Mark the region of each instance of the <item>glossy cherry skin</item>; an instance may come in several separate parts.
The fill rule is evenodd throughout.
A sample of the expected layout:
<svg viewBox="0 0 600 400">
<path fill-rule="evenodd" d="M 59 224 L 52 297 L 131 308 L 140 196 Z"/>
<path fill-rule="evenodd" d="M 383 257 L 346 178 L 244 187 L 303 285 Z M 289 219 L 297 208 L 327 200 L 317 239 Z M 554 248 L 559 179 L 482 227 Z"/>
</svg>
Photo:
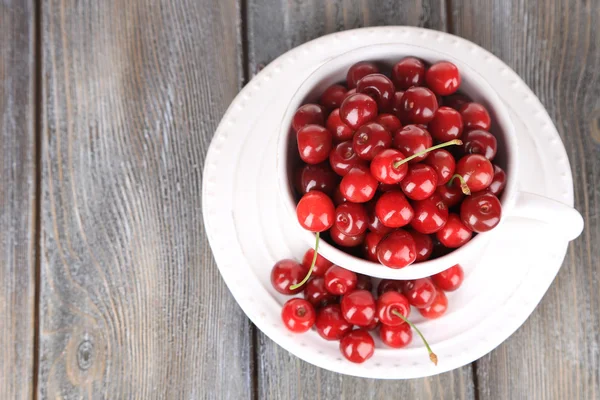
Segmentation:
<svg viewBox="0 0 600 400">
<path fill-rule="evenodd" d="M 302 291 L 305 287 L 301 287 L 294 290 L 290 290 L 290 286 L 294 285 L 302 281 L 309 270 L 297 262 L 290 259 L 285 259 L 278 262 L 273 266 L 270 277 L 272 285 L 278 292 L 286 295 L 290 295 L 298 293 Z"/>
<path fill-rule="evenodd" d="M 377 247 L 377 254 L 379 262 L 384 265 L 391 268 L 396 269 L 404 268 L 414 262 L 416 258 L 416 247 L 415 242 L 411 235 L 406 230 L 399 229 L 391 233 L 381 240 Z"/>
<path fill-rule="evenodd" d="M 464 104 L 472 102 L 472 100 L 468 97 L 464 95 L 459 93 L 455 93 L 455 94 L 445 97 L 444 98 L 443 102 L 445 106 L 452 108 L 456 110 L 459 110 Z"/>
<path fill-rule="evenodd" d="M 433 250 L 433 241 L 429 235 L 425 234 L 413 230 L 409 232 L 413 238 L 415 242 L 416 250 L 417 254 L 415 262 L 419 262 L 424 261 L 430 258 L 432 254 Z"/>
<path fill-rule="evenodd" d="M 331 132 L 333 141 L 337 143 L 349 140 L 351 140 L 354 134 L 354 130 L 347 125 L 341 120 L 340 115 L 339 108 L 335 108 L 327 118 L 326 124 L 326 128 Z"/>
<path fill-rule="evenodd" d="M 375 348 L 375 344 L 373 339 L 366 329 L 357 329 L 346 334 L 340 341 L 340 350 L 346 359 L 354 363 L 362 363 L 373 356 Z"/>
<path fill-rule="evenodd" d="M 353 290 L 357 284 L 357 275 L 353 272 L 336 265 L 332 265 L 326 272 L 324 276 L 326 288 L 329 293 L 336 295 L 342 295 Z"/>
<path fill-rule="evenodd" d="M 334 225 L 330 228 L 329 233 L 331 238 L 334 242 L 340 246 L 349 248 L 358 246 L 362 244 L 365 236 L 365 232 L 355 235 L 347 235 L 341 231 Z"/>
<path fill-rule="evenodd" d="M 379 297 L 380 296 L 384 293 L 390 291 L 394 291 L 400 293 L 402 293 L 403 288 L 404 284 L 405 281 L 396 280 L 388 279 L 382 279 L 379 284 L 377 289 L 377 293 Z"/>
<path fill-rule="evenodd" d="M 367 222 L 368 216 L 365 208 L 362 204 L 346 202 L 337 207 L 335 211 L 335 220 L 334 224 L 337 229 L 345 235 L 356 236 L 366 231 L 367 227 Z"/>
<path fill-rule="evenodd" d="M 304 298 L 312 304 L 314 308 L 319 308 L 336 302 L 337 296 L 331 294 L 326 290 L 324 278 L 322 277 L 316 277 L 309 280 L 306 284 L 304 290 Z"/>
<path fill-rule="evenodd" d="M 396 326 L 390 326 L 382 324 L 379 330 L 379 334 L 382 342 L 386 345 L 393 348 L 402 348 L 406 346 L 411 343 L 413 335 L 411 327 L 407 324 L 403 324 Z"/>
<path fill-rule="evenodd" d="M 426 124 L 432 120 L 438 108 L 438 102 L 434 93 L 429 89 L 422 87 L 411 87 L 405 91 L 401 101 L 401 106 L 398 117 L 403 123 Z"/>
<path fill-rule="evenodd" d="M 371 160 L 380 152 L 390 147 L 392 142 L 392 137 L 390 132 L 381 125 L 374 122 L 363 124 L 356 132 L 353 138 L 353 147 L 356 154 L 363 160 Z"/>
<path fill-rule="evenodd" d="M 493 178 L 491 183 L 485 190 L 497 196 L 502 192 L 506 185 L 506 174 L 503 169 L 494 164 L 494 173 Z"/>
<path fill-rule="evenodd" d="M 390 191 L 381 195 L 381 196 L 377 201 L 375 207 L 375 212 L 378 219 L 386 226 L 392 228 L 398 228 L 409 224 L 413 218 L 414 212 L 412 207 L 402 192 L 398 191 Z"/>
<path fill-rule="evenodd" d="M 401 151 L 404 156 L 408 157 L 425 150 L 432 146 L 433 142 L 432 138 L 428 131 L 416 125 L 405 125 L 402 129 L 395 132 L 393 136 L 393 146 L 397 149 Z M 423 154 L 409 161 L 409 163 L 416 163 L 424 160 L 427 156 L 427 154 Z"/>
<path fill-rule="evenodd" d="M 395 64 L 392 70 L 392 78 L 397 90 L 405 90 L 413 86 L 420 86 L 423 84 L 425 75 L 425 64 L 420 60 L 413 57 L 406 57 Z"/>
<path fill-rule="evenodd" d="M 373 198 L 377 190 L 378 182 L 371 174 L 369 169 L 363 166 L 359 166 L 351 169 L 342 179 L 340 186 L 340 190 L 343 196 L 349 201 L 357 203 L 363 203 L 368 201 Z"/>
<path fill-rule="evenodd" d="M 347 322 L 343 317 L 340 306 L 336 304 L 331 304 L 320 309 L 317 313 L 315 324 L 316 329 L 320 336 L 326 340 L 332 341 L 333 340 L 339 340 L 346 334 L 352 330 L 352 325 Z"/>
<path fill-rule="evenodd" d="M 419 279 L 406 281 L 403 288 L 403 292 L 409 303 L 416 308 L 424 308 L 429 306 L 433 303 L 436 293 L 436 287 L 429 277 Z"/>
<path fill-rule="evenodd" d="M 470 103 L 466 103 L 461 106 L 459 111 L 463 120 L 463 125 L 465 130 L 467 131 L 475 129 L 481 129 L 479 130 L 489 131 L 491 126 L 491 119 L 489 114 L 485 107 L 478 103 L 472 102 Z"/>
<path fill-rule="evenodd" d="M 403 180 L 408 172 L 408 163 L 401 164 L 397 168 L 394 164 L 406 158 L 399 150 L 391 149 L 385 149 L 376 155 L 371 162 L 370 167 L 371 175 L 380 182 L 387 184 L 396 184 Z"/>
<path fill-rule="evenodd" d="M 384 75 L 376 73 L 378 74 L 368 74 L 358 81 L 356 88 L 357 93 L 363 93 L 373 98 L 376 102 L 379 110 L 389 110 L 395 89 L 394 85 L 390 79 Z"/>
<path fill-rule="evenodd" d="M 399 186 L 396 184 L 389 184 L 381 182 L 380 183 L 378 189 L 379 192 L 382 193 L 389 192 L 387 191 L 397 190 Z"/>
<path fill-rule="evenodd" d="M 319 103 L 328 110 L 338 109 L 345 97 L 348 90 L 345 86 L 338 84 L 334 84 L 326 89 L 321 96 Z"/>
<path fill-rule="evenodd" d="M 352 141 L 349 140 L 344 142 L 337 144 L 330 154 L 329 159 L 330 165 L 334 172 L 340 176 L 344 176 L 353 168 L 361 165 L 366 166 L 366 161 L 358 157 L 353 147 Z"/>
<path fill-rule="evenodd" d="M 356 88 L 353 88 L 347 91 L 345 96 L 344 99 L 351 96 L 352 95 L 356 94 Z"/>
<path fill-rule="evenodd" d="M 489 160 L 482 155 L 478 154 L 470 154 L 463 157 L 457 162 L 456 169 L 456 173 L 461 175 L 472 193 L 474 193 L 486 189 L 492 182 L 494 173 L 493 166 Z M 458 178 L 453 181 L 453 185 L 459 185 Z"/>
<path fill-rule="evenodd" d="M 313 190 L 304 195 L 300 200 L 297 205 L 296 211 L 298 220 L 300 224 L 303 228 L 312 232 L 321 232 L 331 228 L 334 222 L 335 208 L 331 199 L 325 194 L 319 191 Z"/>
<path fill-rule="evenodd" d="M 432 151 L 428 153 L 427 157 L 423 161 L 423 163 L 433 167 L 437 174 L 437 184 L 438 186 L 446 184 L 448 182 L 455 172 L 456 164 L 455 160 L 451 153 L 443 149 L 438 149 Z"/>
<path fill-rule="evenodd" d="M 412 200 L 423 200 L 431 196 L 435 191 L 437 187 L 437 173 L 431 166 L 424 164 L 410 164 L 407 175 L 400 183 L 402 190 L 406 196 Z"/>
<path fill-rule="evenodd" d="M 457 248 L 462 246 L 470 240 L 472 236 L 472 231 L 462 222 L 457 214 L 450 213 L 446 223 L 436 234 L 437 239 L 441 242 L 441 244 L 448 248 Z"/>
<path fill-rule="evenodd" d="M 398 326 L 404 324 L 405 322 L 402 318 L 394 314 L 393 311 L 398 312 L 406 318 L 410 315 L 411 308 L 408 299 L 402 294 L 395 291 L 387 291 L 377 298 L 377 316 L 382 324 L 390 326 Z"/>
<path fill-rule="evenodd" d="M 365 290 L 370 292 L 371 291 L 373 286 L 371 278 L 369 276 L 361 274 L 357 274 L 357 284 L 355 289 L 358 290 Z"/>
<path fill-rule="evenodd" d="M 390 132 L 394 132 L 397 130 L 402 128 L 402 125 L 399 119 L 395 115 L 383 113 L 378 115 L 374 122 L 375 122 L 381 125 Z"/>
<path fill-rule="evenodd" d="M 497 226 L 500 221 L 502 213 L 502 209 L 501 204 L 497 197 L 491 193 L 483 191 L 479 192 L 467 197 L 461 204 L 460 214 L 462 222 L 471 230 L 479 233 L 486 232 Z"/>
<path fill-rule="evenodd" d="M 440 185 L 436 190 L 436 194 L 438 194 L 448 208 L 452 208 L 461 202 L 464 197 L 464 195 L 459 185 Z"/>
<path fill-rule="evenodd" d="M 400 111 L 402 108 L 402 98 L 404 94 L 404 91 L 396 91 L 393 96 L 391 101 L 390 110 L 389 110 L 393 115 L 398 116 L 400 115 Z"/>
<path fill-rule="evenodd" d="M 306 125 L 297 132 L 297 143 L 300 156 L 303 161 L 309 164 L 317 164 L 326 161 L 333 146 L 331 133 L 324 127 L 317 125 Z"/>
<path fill-rule="evenodd" d="M 365 237 L 363 244 L 363 253 L 366 259 L 374 262 L 378 262 L 377 255 L 377 246 L 383 237 L 385 235 L 375 232 L 368 232 Z"/>
<path fill-rule="evenodd" d="M 307 125 L 311 125 L 311 124 L 323 126 L 325 125 L 325 117 L 326 117 L 324 109 L 320 105 L 314 104 L 305 104 L 298 109 L 294 115 L 292 122 L 292 126 L 295 132 L 297 132 L 302 128 Z"/>
<path fill-rule="evenodd" d="M 334 191 L 332 198 L 334 205 L 338 206 L 339 205 L 344 203 L 348 201 L 347 200 L 342 194 L 339 188 L 339 184 Z"/>
<path fill-rule="evenodd" d="M 486 131 L 476 129 L 468 132 L 464 135 L 462 149 L 465 154 L 481 154 L 489 160 L 491 161 L 495 157 L 497 150 L 497 140 L 492 134 Z"/>
<path fill-rule="evenodd" d="M 442 96 L 450 95 L 456 92 L 461 82 L 460 74 L 458 68 L 452 62 L 442 61 L 434 64 L 428 68 L 425 74 L 425 80 L 429 88 L 436 94 Z"/>
<path fill-rule="evenodd" d="M 376 232 L 384 235 L 392 231 L 392 228 L 385 226 L 379 219 L 376 214 L 375 207 L 377 201 L 373 201 L 366 204 L 367 211 L 368 217 L 368 229 L 372 232 Z"/>
<path fill-rule="evenodd" d="M 442 290 L 436 289 L 436 295 L 431 305 L 427 307 L 418 309 L 419 313 L 424 317 L 430 319 L 435 319 L 441 317 L 447 310 L 448 306 L 448 302 L 447 298 L 445 294 Z"/>
<path fill-rule="evenodd" d="M 461 137 L 463 130 L 463 125 L 462 118 L 459 112 L 449 107 L 443 106 L 438 108 L 434 116 L 434 117 L 428 125 L 429 132 L 434 139 L 440 142 L 444 142 L 459 138 Z"/>
<path fill-rule="evenodd" d="M 307 164 L 302 167 L 299 172 L 297 189 L 301 195 L 305 194 L 312 190 L 318 190 L 330 196 L 332 195 L 339 182 L 339 178 L 327 163 L 321 163 L 315 165 Z"/>
<path fill-rule="evenodd" d="M 319 254 L 317 254 L 317 258 L 311 274 L 314 277 L 322 277 L 325 273 L 329 267 L 330 267 L 334 264 Z M 303 257 L 302 264 L 306 269 L 308 272 L 308 270 L 312 264 L 312 262 L 314 255 L 314 249 L 310 248 L 305 252 Z"/>
<path fill-rule="evenodd" d="M 364 77 L 368 75 L 373 74 L 379 73 L 379 68 L 375 64 L 371 62 L 364 62 L 359 62 L 351 66 L 347 72 L 346 81 L 349 89 L 353 89 L 357 87 L 358 82 Z"/>
<path fill-rule="evenodd" d="M 296 298 L 294 298 L 287 301 L 282 308 L 281 316 L 285 326 L 291 331 L 295 333 L 302 333 L 307 331 L 315 324 L 316 314 L 314 308 L 307 300 Z"/>
<path fill-rule="evenodd" d="M 438 193 L 434 193 L 430 197 L 423 200 L 412 202 L 414 216 L 411 222 L 411 227 L 418 232 L 424 234 L 431 234 L 440 230 L 447 223 L 449 212 L 448 207 Z"/>
<path fill-rule="evenodd" d="M 454 291 L 458 289 L 462 284 L 464 279 L 464 272 L 462 268 L 458 263 L 448 269 L 441 272 L 432 276 L 431 278 L 434 284 L 439 288 L 445 291 Z"/>
<path fill-rule="evenodd" d="M 356 325 L 364 327 L 369 325 L 374 320 L 376 309 L 376 303 L 371 293 L 366 290 L 353 290 L 353 291 L 346 293 L 342 298 L 340 303 L 343 317 L 350 323 Z"/>
</svg>

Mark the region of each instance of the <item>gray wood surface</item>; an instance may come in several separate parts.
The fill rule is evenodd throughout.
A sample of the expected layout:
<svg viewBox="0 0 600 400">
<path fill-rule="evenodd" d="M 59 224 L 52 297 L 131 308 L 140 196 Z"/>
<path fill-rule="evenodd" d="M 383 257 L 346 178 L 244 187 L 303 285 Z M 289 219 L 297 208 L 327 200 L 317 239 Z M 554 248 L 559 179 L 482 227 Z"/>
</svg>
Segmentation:
<svg viewBox="0 0 600 400">
<path fill-rule="evenodd" d="M 35 25 L 33 1 L 0 1 L 0 300 L 0 399 L 29 399 L 33 392 L 34 350 L 35 245 L 35 195 L 34 76 L 34 29 Z"/>
</svg>

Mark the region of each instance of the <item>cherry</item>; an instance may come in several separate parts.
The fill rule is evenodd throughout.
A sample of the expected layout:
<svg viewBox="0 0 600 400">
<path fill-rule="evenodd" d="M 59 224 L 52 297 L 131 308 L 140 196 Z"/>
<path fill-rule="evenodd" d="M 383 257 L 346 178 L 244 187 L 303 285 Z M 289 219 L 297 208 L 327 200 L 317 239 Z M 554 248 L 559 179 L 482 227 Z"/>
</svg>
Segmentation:
<svg viewBox="0 0 600 400">
<path fill-rule="evenodd" d="M 379 331 L 379 334 L 382 342 L 386 345 L 393 348 L 402 348 L 406 346 L 412 342 L 412 330 L 409 324 L 403 324 L 396 326 L 390 326 L 382 324 Z"/>
<path fill-rule="evenodd" d="M 353 138 L 353 147 L 356 154 L 362 159 L 367 160 L 371 160 L 380 152 L 385 149 L 390 147 L 392 142 L 392 137 L 389 131 L 379 124 L 374 122 L 363 124 L 356 132 Z"/>
<path fill-rule="evenodd" d="M 336 295 L 342 295 L 353 290 L 357 284 L 357 275 L 353 272 L 336 265 L 332 265 L 326 272 L 324 276 L 326 288 L 329 293 Z"/>
<path fill-rule="evenodd" d="M 408 157 L 424 151 L 432 146 L 433 141 L 428 131 L 416 125 L 405 125 L 402 129 L 395 132 L 393 136 L 393 143 L 394 147 L 401 151 L 404 156 Z M 427 153 L 414 158 L 411 162 L 415 163 L 423 160 L 427 157 Z"/>
<path fill-rule="evenodd" d="M 429 89 L 422 87 L 412 87 L 406 90 L 401 100 L 400 108 L 398 116 L 403 123 L 408 122 L 419 124 L 427 124 L 432 120 L 438 107 L 438 102 L 434 93 Z"/>
<path fill-rule="evenodd" d="M 397 184 L 389 184 L 383 183 L 381 182 L 378 187 L 378 191 L 382 193 L 384 193 L 390 191 L 399 189 Z"/>
<path fill-rule="evenodd" d="M 402 98 L 404 94 L 404 91 L 396 91 L 393 96 L 392 99 L 390 107 L 390 112 L 394 114 L 392 115 L 398 116 L 400 115 L 400 111 L 402 108 Z"/>
<path fill-rule="evenodd" d="M 326 340 L 339 340 L 346 334 L 352 330 L 352 325 L 347 322 L 343 317 L 340 306 L 336 304 L 328 305 L 320 309 L 317 313 L 315 324 L 316 329 L 320 336 Z"/>
<path fill-rule="evenodd" d="M 413 202 L 414 217 L 411 221 L 411 227 L 416 231 L 423 234 L 431 234 L 440 230 L 447 222 L 449 213 L 447 203 L 446 205 L 439 193 L 435 193 L 428 198 L 423 200 Z"/>
<path fill-rule="evenodd" d="M 395 90 L 394 85 L 390 79 L 384 75 L 376 73 L 377 74 L 370 74 L 365 76 L 357 82 L 356 91 L 367 95 L 373 98 L 377 104 L 379 110 L 389 110 Z"/>
<path fill-rule="evenodd" d="M 460 247 L 469 241 L 472 236 L 472 231 L 462 222 L 457 214 L 450 213 L 446 223 L 436 234 L 437 237 L 441 244 L 448 248 L 456 248 Z"/>
<path fill-rule="evenodd" d="M 462 222 L 471 230 L 479 233 L 488 231 L 497 226 L 500 221 L 502 212 L 501 204 L 497 197 L 491 193 L 485 191 L 476 193 L 466 198 L 461 205 L 460 214 Z"/>
<path fill-rule="evenodd" d="M 292 122 L 292 126 L 295 132 L 297 132 L 302 128 L 307 125 L 316 125 L 325 126 L 325 113 L 324 109 L 320 106 L 315 104 L 305 104 L 298 109 L 294 115 Z"/>
<path fill-rule="evenodd" d="M 363 166 L 358 166 L 351 169 L 342 179 L 340 186 L 340 190 L 343 196 L 349 201 L 357 203 L 363 203 L 372 199 L 376 192 L 378 183 L 376 179 L 371 174 L 368 168 Z"/>
<path fill-rule="evenodd" d="M 437 175 L 437 182 L 438 186 L 446 184 L 450 179 L 454 173 L 456 167 L 455 160 L 451 153 L 446 150 L 442 149 L 438 149 L 430 152 L 427 157 L 422 162 L 431 166 L 436 171 Z"/>
<path fill-rule="evenodd" d="M 446 61 L 442 61 L 434 64 L 425 72 L 425 80 L 427 85 L 436 95 L 445 96 L 450 95 L 456 92 L 461 82 L 461 79 L 459 71 L 455 64 Z"/>
<path fill-rule="evenodd" d="M 340 107 L 340 116 L 342 121 L 352 129 L 357 129 L 364 124 L 373 120 L 376 118 L 378 112 L 377 103 L 370 97 L 361 93 L 356 93 L 346 98 Z"/>
<path fill-rule="evenodd" d="M 462 148 L 465 154 L 480 154 L 491 161 L 495 157 L 497 149 L 497 140 L 492 134 L 486 131 L 476 129 L 468 132 L 464 135 Z"/>
<path fill-rule="evenodd" d="M 425 164 L 413 164 L 409 166 L 407 175 L 400 183 L 402 190 L 406 196 L 412 200 L 423 200 L 431 196 L 435 191 L 437 187 L 437 174 L 434 168 Z"/>
<path fill-rule="evenodd" d="M 350 67 L 347 73 L 346 81 L 349 89 L 357 88 L 357 83 L 364 77 L 370 74 L 375 74 L 379 72 L 379 68 L 373 63 L 364 61 L 355 64 Z"/>
<path fill-rule="evenodd" d="M 463 193 L 460 186 L 456 186 L 448 184 L 449 185 L 442 185 L 437 187 L 436 192 L 441 198 L 448 208 L 452 208 L 461 202 L 464 197 Z"/>
<path fill-rule="evenodd" d="M 365 237 L 363 245 L 363 252 L 367 260 L 375 262 L 378 262 L 377 254 L 376 249 L 377 251 L 377 246 L 384 235 L 376 232 L 368 232 Z"/>
<path fill-rule="evenodd" d="M 331 294 L 326 290 L 324 278 L 322 277 L 315 277 L 307 282 L 304 291 L 304 298 L 308 301 L 316 308 L 322 307 L 326 305 L 334 303 L 336 300 L 336 296 Z"/>
<path fill-rule="evenodd" d="M 319 254 L 317 254 L 317 258 L 313 267 L 312 275 L 316 277 L 322 277 L 325 273 L 327 269 L 334 264 Z M 310 248 L 305 253 L 303 257 L 302 264 L 306 269 L 307 272 L 311 267 L 315 252 L 314 249 Z"/>
<path fill-rule="evenodd" d="M 362 363 L 372 357 L 375 347 L 374 341 L 370 334 L 365 329 L 357 329 L 346 334 L 340 341 L 340 350 L 346 359 L 355 363 Z"/>
<path fill-rule="evenodd" d="M 377 289 L 377 293 L 379 297 L 380 296 L 384 293 L 390 291 L 394 291 L 402 294 L 404 283 L 404 281 L 388 279 L 382 279 L 379 284 Z"/>
<path fill-rule="evenodd" d="M 442 142 L 460 138 L 463 130 L 463 125 L 462 118 L 459 112 L 449 107 L 443 106 L 438 108 L 433 118 L 428 126 L 429 132 L 434 139 Z"/>
<path fill-rule="evenodd" d="M 339 177 L 335 174 L 327 163 L 314 164 L 316 165 L 306 164 L 299 170 L 297 189 L 300 194 L 305 194 L 312 190 L 318 190 L 328 195 L 332 195 L 339 182 Z"/>
<path fill-rule="evenodd" d="M 296 261 L 289 259 L 284 259 L 276 263 L 272 269 L 271 274 L 271 282 L 273 287 L 281 294 L 290 295 L 301 292 L 304 288 L 300 287 L 294 289 L 290 289 L 290 285 L 298 284 L 306 274 L 308 270 Z"/>
<path fill-rule="evenodd" d="M 418 309 L 419 313 L 424 317 L 430 319 L 434 319 L 438 318 L 443 315 L 446 311 L 448 307 L 448 302 L 447 298 L 445 294 L 442 290 L 437 289 L 436 294 L 433 301 L 430 306 L 423 308 Z"/>
<path fill-rule="evenodd" d="M 342 298 L 340 303 L 343 316 L 349 323 L 363 327 L 371 324 L 375 316 L 376 308 L 375 300 L 370 292 L 366 290 L 355 290 L 345 294 Z"/>
<path fill-rule="evenodd" d="M 400 151 L 393 149 L 385 149 L 376 155 L 371 162 L 370 167 L 371 175 L 380 182 L 387 184 L 395 184 L 403 180 L 408 172 L 408 164 L 402 164 L 397 167 L 393 166 L 398 162 L 406 158 Z"/>
<path fill-rule="evenodd" d="M 381 113 L 383 114 L 379 114 L 375 120 L 375 122 L 381 125 L 390 132 L 394 132 L 397 130 L 402 128 L 402 125 L 399 119 L 395 116 L 391 114 Z"/>
<path fill-rule="evenodd" d="M 325 194 L 319 191 L 313 190 L 302 196 L 297 205 L 296 211 L 298 220 L 300 224 L 303 228 L 312 232 L 321 232 L 330 228 L 334 224 L 335 208 L 331 199 Z"/>
<path fill-rule="evenodd" d="M 362 244 L 364 240 L 365 234 L 364 232 L 356 235 L 348 235 L 340 231 L 335 225 L 330 228 L 329 232 L 331 239 L 340 246 L 345 247 L 354 247 L 358 246 Z"/>
<path fill-rule="evenodd" d="M 503 169 L 496 165 L 494 165 L 494 173 L 493 178 L 491 183 L 485 190 L 497 196 L 501 193 L 506 185 L 506 174 Z"/>
<path fill-rule="evenodd" d="M 338 185 L 334 191 L 332 199 L 333 199 L 334 205 L 338 206 L 339 205 L 344 203 L 348 201 L 347 200 L 342 194 Z"/>
<path fill-rule="evenodd" d="M 296 298 L 294 298 L 287 301 L 282 308 L 281 316 L 285 326 L 291 331 L 295 333 L 302 333 L 307 331 L 314 325 L 316 317 L 314 307 L 307 300 Z"/>
<path fill-rule="evenodd" d="M 372 282 L 371 277 L 361 274 L 357 274 L 357 284 L 355 288 L 358 290 L 364 290 L 371 291 L 373 286 Z"/>
<path fill-rule="evenodd" d="M 326 122 L 326 128 L 331 132 L 332 136 L 334 142 L 341 142 L 351 140 L 354 134 L 354 130 L 352 129 L 341 120 L 339 108 L 335 108 L 329 115 Z"/>
<path fill-rule="evenodd" d="M 473 192 L 477 192 L 485 189 L 492 183 L 494 172 L 493 167 L 490 161 L 482 155 L 478 154 L 470 154 L 463 157 L 457 162 L 456 169 L 456 173 L 460 175 L 472 193 Z"/>
<path fill-rule="evenodd" d="M 414 213 L 413 209 L 403 193 L 399 191 L 390 191 L 381 195 L 381 196 L 377 201 L 375 207 L 375 212 L 378 219 L 386 226 L 392 228 L 398 228 L 407 225 L 413 219 Z"/>
<path fill-rule="evenodd" d="M 352 141 L 348 140 L 337 145 L 335 147 L 331 152 L 329 156 L 330 165 L 334 172 L 341 176 L 345 176 L 351 169 L 360 165 L 366 165 L 365 161 L 358 157 L 354 150 Z"/>
<path fill-rule="evenodd" d="M 377 300 L 377 316 L 382 324 L 390 326 L 397 326 L 405 323 L 405 320 L 392 311 L 396 311 L 406 318 L 410 315 L 411 308 L 408 299 L 402 294 L 395 291 L 388 291 L 381 294 Z"/>
<path fill-rule="evenodd" d="M 458 264 L 457 264 L 439 273 L 432 276 L 431 278 L 437 287 L 445 291 L 455 291 L 461 286 L 464 279 L 464 273 L 462 267 Z"/>
<path fill-rule="evenodd" d="M 353 89 L 348 90 L 345 95 L 344 99 L 345 99 L 351 96 L 352 95 L 356 94 L 356 88 L 351 88 Z"/>
<path fill-rule="evenodd" d="M 424 261 L 430 258 L 432 254 L 433 250 L 433 241 L 430 236 L 413 230 L 409 232 L 413 238 L 415 242 L 416 250 L 417 254 L 415 262 L 419 262 Z"/>
<path fill-rule="evenodd" d="M 363 205 L 355 203 L 344 203 L 337 207 L 335 211 L 335 220 L 334 225 L 339 231 L 346 235 L 355 236 L 361 234 L 367 230 L 367 222 L 368 216 L 365 208 Z"/>
<path fill-rule="evenodd" d="M 413 57 L 406 57 L 395 64 L 392 70 L 392 79 L 395 85 L 398 90 L 405 90 L 413 86 L 420 86 L 423 84 L 425 73 L 425 64 L 420 60 Z"/>
<path fill-rule="evenodd" d="M 384 235 L 392 231 L 392 229 L 384 225 L 379 219 L 376 214 L 375 209 L 376 202 L 370 202 L 366 205 L 368 217 L 368 228 L 371 232 L 375 232 Z"/>
<path fill-rule="evenodd" d="M 342 85 L 338 84 L 334 84 L 326 89 L 321 96 L 319 103 L 328 110 L 332 110 L 338 108 L 341 104 L 344 99 L 347 92 L 347 88 Z"/>
<path fill-rule="evenodd" d="M 460 114 L 461 114 L 465 130 L 480 129 L 485 131 L 489 131 L 491 126 L 491 119 L 489 114 L 485 107 L 478 103 L 472 102 L 470 103 L 466 103 L 461 106 L 459 110 Z"/>
<path fill-rule="evenodd" d="M 423 278 L 419 279 L 406 281 L 403 288 L 403 292 L 411 305 L 417 308 L 424 308 L 429 306 L 433 303 L 436 292 L 436 287 L 430 278 Z"/>
<path fill-rule="evenodd" d="M 297 143 L 300 156 L 303 161 L 309 164 L 319 164 L 327 159 L 332 148 L 332 134 L 325 128 L 318 125 L 306 125 L 297 132 Z"/>
<path fill-rule="evenodd" d="M 456 110 L 459 110 L 465 103 L 469 103 L 473 101 L 468 97 L 464 95 L 459 93 L 455 93 L 455 94 L 448 96 L 444 98 L 444 105 Z"/>
<path fill-rule="evenodd" d="M 416 247 L 415 242 L 411 235 L 406 230 L 399 229 L 391 233 L 381 240 L 377 247 L 377 254 L 379 262 L 384 265 L 391 268 L 396 269 L 404 268 L 414 262 L 416 258 Z"/>
<path fill-rule="evenodd" d="M 369 325 L 362 327 L 364 329 L 370 331 L 376 330 L 381 325 L 377 317 L 375 317 Z"/>
</svg>

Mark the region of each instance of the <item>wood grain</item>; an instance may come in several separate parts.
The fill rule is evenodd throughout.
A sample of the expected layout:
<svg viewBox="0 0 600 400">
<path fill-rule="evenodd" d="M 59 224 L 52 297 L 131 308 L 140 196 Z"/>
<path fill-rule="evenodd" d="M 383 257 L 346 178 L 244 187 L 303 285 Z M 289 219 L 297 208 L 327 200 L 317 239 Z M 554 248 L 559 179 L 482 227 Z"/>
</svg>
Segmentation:
<svg viewBox="0 0 600 400">
<path fill-rule="evenodd" d="M 571 244 L 563 266 L 555 281 L 537 309 L 520 330 L 496 350 L 479 361 L 476 368 L 480 399 L 600 399 L 600 246 L 600 142 L 598 138 L 598 119 L 600 112 L 600 4 L 596 1 L 543 0 L 535 2 L 512 1 L 487 2 L 469 1 L 453 2 L 452 17 L 455 33 L 479 44 L 493 52 L 515 69 L 538 96 L 553 119 L 564 141 L 573 170 L 576 208 L 581 211 L 585 219 L 586 227 L 581 237 Z"/>
<path fill-rule="evenodd" d="M 239 8 L 235 1 L 94 1 L 54 0 L 43 2 L 42 162 L 41 329 L 39 398 L 174 399 L 211 398 L 249 398 L 251 394 L 250 325 L 218 275 L 201 222 L 201 179 L 205 153 L 219 119 L 241 86 Z"/>
<path fill-rule="evenodd" d="M 0 399 L 31 399 L 33 389 L 34 349 L 35 245 L 35 199 L 34 60 L 35 45 L 34 32 L 34 9 L 32 1 L 8 1 L 0 2 L 0 205 Z"/>
</svg>

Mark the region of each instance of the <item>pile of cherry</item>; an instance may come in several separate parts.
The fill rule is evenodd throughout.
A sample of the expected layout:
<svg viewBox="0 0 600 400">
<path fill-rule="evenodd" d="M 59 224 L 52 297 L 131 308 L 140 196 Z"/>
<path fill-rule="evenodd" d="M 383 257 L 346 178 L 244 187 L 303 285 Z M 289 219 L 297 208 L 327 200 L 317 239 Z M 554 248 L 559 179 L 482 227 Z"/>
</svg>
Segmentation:
<svg viewBox="0 0 600 400">
<path fill-rule="evenodd" d="M 319 335 L 326 340 L 340 340 L 340 352 L 351 362 L 362 363 L 374 355 L 375 343 L 369 331 L 377 330 L 382 342 L 391 348 L 403 348 L 412 341 L 412 327 L 417 332 L 425 344 L 432 362 L 437 365 L 437 358 L 421 333 L 408 319 L 413 305 L 424 318 L 435 319 L 444 314 L 448 307 L 448 299 L 443 291 L 454 291 L 460 287 L 463 281 L 463 271 L 459 264 L 431 277 L 414 280 L 401 281 L 381 279 L 375 291 L 370 277 L 358 274 L 333 264 L 312 249 L 308 249 L 301 264 L 291 259 L 281 260 L 275 264 L 271 272 L 271 283 L 278 292 L 287 295 L 295 295 L 303 293 L 304 298 L 295 297 L 285 302 L 281 314 L 283 322 L 288 329 L 295 333 L 304 333 L 314 326 Z M 312 269 L 312 277 L 308 282 L 305 278 L 308 273 Z"/>
</svg>

